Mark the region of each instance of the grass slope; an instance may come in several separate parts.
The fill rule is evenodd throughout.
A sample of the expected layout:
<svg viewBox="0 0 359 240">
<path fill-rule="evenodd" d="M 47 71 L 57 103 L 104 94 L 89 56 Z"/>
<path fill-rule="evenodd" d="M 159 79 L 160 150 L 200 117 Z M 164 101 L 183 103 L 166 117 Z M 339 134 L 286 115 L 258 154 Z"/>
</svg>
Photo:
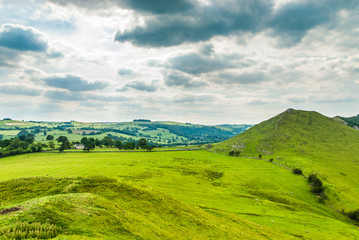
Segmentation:
<svg viewBox="0 0 359 240">
<path fill-rule="evenodd" d="M 274 117 L 261 123 L 241 134 L 216 145 L 213 149 L 214 151 L 227 152 L 231 150 L 240 150 L 242 155 L 258 157 L 260 153 L 267 159 L 273 158 L 275 162 L 281 163 L 291 168 L 300 168 L 307 175 L 313 172 L 318 174 L 327 187 L 327 191 L 329 195 L 329 200 L 327 204 L 339 210 L 353 210 L 359 208 L 359 132 L 336 121 L 320 114 L 316 112 L 304 111 L 290 109 Z"/>
<path fill-rule="evenodd" d="M 350 220 L 319 202 L 311 192 L 306 179 L 272 163 L 261 160 L 231 157 L 206 151 L 184 152 L 82 153 L 38 153 L 4 158 L 0 160 L 0 182 L 1 203 L 0 210 L 23 205 L 22 212 L 18 211 L 7 215 L 0 216 L 0 222 L 7 226 L 26 221 L 59 226 L 58 239 L 102 238 L 107 239 L 116 238 L 173 239 L 343 239 L 359 239 L 359 231 Z M 89 177 L 100 174 L 120 181 L 97 178 Z M 101 230 L 103 221 L 113 232 Z M 10 180 L 20 177 L 39 177 L 30 179 Z M 72 216 L 69 212 L 80 214 L 78 218 Z M 123 216 L 122 209 L 129 215 Z"/>
<path fill-rule="evenodd" d="M 251 224 L 236 217 L 229 218 L 224 214 L 210 214 L 199 208 L 194 208 L 177 201 L 161 193 L 140 189 L 127 184 L 121 183 L 116 180 L 103 177 L 77 178 L 66 178 L 58 179 L 41 177 L 37 178 L 19 179 L 7 181 L 0 184 L 2 203 L 20 206 L 21 210 L 12 213 L 1 217 L 0 230 L 4 237 L 18 236 L 22 239 L 31 235 L 29 228 L 34 224 L 42 226 L 43 230 L 37 235 L 33 233 L 32 237 L 48 238 L 53 237 L 60 239 L 75 239 L 79 236 L 90 238 L 121 239 L 206 239 L 210 238 L 217 239 L 236 239 L 240 238 L 253 239 L 265 239 L 260 233 L 252 230 L 260 228 L 256 225 Z M 13 231 L 19 224 L 24 225 L 20 231 Z M 57 229 L 54 231 L 49 231 L 47 226 L 51 226 L 50 230 Z M 281 237 L 280 233 L 274 235 Z M 228 227 L 232 231 L 227 231 Z"/>
</svg>

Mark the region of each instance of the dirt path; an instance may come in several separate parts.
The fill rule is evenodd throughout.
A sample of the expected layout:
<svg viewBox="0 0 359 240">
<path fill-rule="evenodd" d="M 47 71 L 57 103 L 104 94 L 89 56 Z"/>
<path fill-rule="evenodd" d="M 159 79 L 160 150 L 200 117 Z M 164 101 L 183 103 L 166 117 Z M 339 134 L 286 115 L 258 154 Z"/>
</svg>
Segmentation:
<svg viewBox="0 0 359 240">
<path fill-rule="evenodd" d="M 21 210 L 21 209 L 20 205 L 19 207 L 14 207 L 6 209 L 4 209 L 0 211 L 0 215 L 4 215 L 14 212 Z"/>
</svg>

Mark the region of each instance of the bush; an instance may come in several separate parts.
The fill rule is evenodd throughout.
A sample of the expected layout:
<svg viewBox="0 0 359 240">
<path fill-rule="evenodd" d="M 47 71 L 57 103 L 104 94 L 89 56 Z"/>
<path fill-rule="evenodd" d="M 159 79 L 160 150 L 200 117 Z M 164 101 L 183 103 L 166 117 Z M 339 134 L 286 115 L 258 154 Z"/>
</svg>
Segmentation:
<svg viewBox="0 0 359 240">
<path fill-rule="evenodd" d="M 321 198 L 321 200 L 323 200 L 327 199 L 327 197 L 324 191 L 325 190 L 322 181 L 314 174 L 310 174 L 308 177 L 308 181 L 311 183 L 312 189 L 311 191 L 315 194 L 320 196 Z"/>
<path fill-rule="evenodd" d="M 229 153 L 230 156 L 234 156 L 234 150 L 231 150 Z"/>
<path fill-rule="evenodd" d="M 268 161 L 273 162 L 273 158 L 272 158 Z"/>
<path fill-rule="evenodd" d="M 358 209 L 354 211 L 352 211 L 347 213 L 347 215 L 350 219 L 358 221 L 359 219 L 359 209 Z"/>
<path fill-rule="evenodd" d="M 294 168 L 293 171 L 293 173 L 298 175 L 302 175 L 302 170 L 298 168 Z"/>
</svg>

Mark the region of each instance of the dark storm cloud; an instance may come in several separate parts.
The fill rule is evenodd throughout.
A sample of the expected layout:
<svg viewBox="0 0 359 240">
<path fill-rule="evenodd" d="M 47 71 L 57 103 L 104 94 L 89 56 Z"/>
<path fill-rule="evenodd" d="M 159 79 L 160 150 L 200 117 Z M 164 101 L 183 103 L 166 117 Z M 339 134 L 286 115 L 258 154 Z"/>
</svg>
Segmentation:
<svg viewBox="0 0 359 240">
<path fill-rule="evenodd" d="M 65 89 L 72 91 L 78 92 L 83 91 L 89 91 L 102 89 L 107 87 L 108 85 L 107 83 L 99 81 L 92 82 L 92 83 L 86 80 L 79 76 L 70 74 L 65 74 L 67 75 L 54 75 L 42 78 L 40 79 L 48 86 Z"/>
<path fill-rule="evenodd" d="M 158 15 L 152 18 L 148 18 L 144 26 L 138 26 L 130 30 L 122 32 L 117 32 L 115 36 L 115 41 L 123 42 L 127 41 L 131 42 L 135 45 L 141 46 L 162 47 L 178 45 L 188 42 L 192 42 L 205 41 L 217 35 L 222 36 L 226 36 L 238 31 L 251 32 L 256 32 L 262 29 L 269 16 L 272 11 L 273 6 L 273 2 L 269 0 L 254 0 L 250 1 L 244 0 L 238 0 L 234 1 L 212 1 L 212 5 L 201 6 L 197 6 L 181 14 L 172 14 Z"/>
<path fill-rule="evenodd" d="M 183 86 L 181 87 L 190 88 L 195 88 L 204 86 L 208 85 L 205 82 L 195 81 L 191 78 L 179 72 L 173 71 L 172 71 L 168 73 L 164 73 L 164 77 L 166 85 L 170 87 Z"/>
<path fill-rule="evenodd" d="M 156 81 L 153 81 L 149 84 L 148 84 L 144 82 L 138 81 L 134 81 L 129 83 L 124 87 L 128 88 L 132 88 L 141 91 L 153 92 L 157 91 L 159 87 L 158 86 L 155 82 Z"/>
<path fill-rule="evenodd" d="M 95 0 L 78 0 L 74 1 L 62 0 L 51 0 L 51 2 L 64 6 L 67 5 L 74 5 L 78 7 L 90 10 L 96 11 L 101 10 L 108 9 L 112 7 L 117 6 L 124 8 L 131 9 L 138 11 L 151 13 L 156 14 L 176 13 L 185 11 L 189 9 L 193 8 L 194 4 L 192 0 L 141 0 L 105 0 L 101 1 Z"/>
<path fill-rule="evenodd" d="M 349 9 L 357 7 L 358 5 L 357 1 L 350 0 L 346 1 L 326 0 L 320 0 L 316 1 L 298 1 L 287 3 L 276 12 L 269 24 L 269 25 L 274 31 L 272 35 L 278 37 L 280 46 L 285 47 L 289 47 L 299 43 L 308 31 L 316 27 L 330 22 L 336 19 L 336 14 L 343 9 Z"/>
<path fill-rule="evenodd" d="M 4 85 L 0 85 L 0 92 L 1 94 L 16 95 L 34 96 L 38 96 L 41 95 L 42 92 L 41 91 L 37 89 L 31 88 L 27 86 L 19 84 L 8 84 Z"/>
<path fill-rule="evenodd" d="M 133 9 L 141 11 L 149 12 L 157 14 L 174 13 L 182 12 L 192 8 L 194 7 L 193 1 L 189 0 L 154 0 L 148 1 L 128 0 L 125 0 L 121 1 L 117 1 L 123 6 Z"/>
<path fill-rule="evenodd" d="M 224 36 L 249 32 L 254 33 L 270 30 L 272 36 L 278 39 L 278 47 L 290 47 L 300 42 L 307 32 L 316 27 L 327 24 L 330 29 L 330 23 L 334 22 L 337 16 L 337 13 L 343 9 L 351 10 L 356 8 L 358 4 L 356 0 L 339 1 L 335 0 L 301 1 L 295 1 L 284 4 L 278 9 L 274 11 L 274 5 L 272 0 L 255 0 L 251 1 L 243 0 L 235 0 L 220 1 L 212 0 L 210 5 L 197 5 L 180 14 L 169 14 L 157 15 L 147 18 L 145 24 L 122 32 L 118 31 L 115 36 L 115 41 L 124 42 L 128 41 L 137 46 L 150 47 L 165 47 L 179 45 L 188 42 L 195 42 L 206 41 L 215 36 Z"/>
<path fill-rule="evenodd" d="M 187 55 L 178 56 L 173 58 L 169 60 L 167 67 L 181 71 L 190 74 L 197 75 L 203 73 L 226 69 L 226 68 L 237 67 L 230 61 L 228 61 L 227 57 L 218 57 L 214 58 L 200 55 L 196 54 L 185 54 Z"/>
<path fill-rule="evenodd" d="M 0 46 L 3 47 L 20 51 L 24 51 L 43 52 L 47 50 L 48 46 L 47 40 L 45 40 L 42 34 L 33 28 L 29 27 L 25 27 L 20 25 L 8 24 L 3 24 L 0 29 Z"/>
</svg>

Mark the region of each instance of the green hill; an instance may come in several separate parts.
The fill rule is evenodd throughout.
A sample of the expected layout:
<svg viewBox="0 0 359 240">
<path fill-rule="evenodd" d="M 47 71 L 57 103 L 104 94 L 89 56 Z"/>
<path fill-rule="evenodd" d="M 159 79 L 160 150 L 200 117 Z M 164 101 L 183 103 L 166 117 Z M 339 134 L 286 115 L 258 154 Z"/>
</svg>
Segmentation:
<svg viewBox="0 0 359 240">
<path fill-rule="evenodd" d="M 357 116 L 349 117 L 338 117 L 342 120 L 345 121 L 347 125 L 354 128 L 359 129 L 359 113 Z"/>
<path fill-rule="evenodd" d="M 359 131 L 351 128 L 343 124 L 316 112 L 289 109 L 284 112 L 274 117 L 255 126 L 243 133 L 214 146 L 212 150 L 227 153 L 232 150 L 240 151 L 241 156 L 259 157 L 259 155 L 266 159 L 271 159 L 275 162 L 291 168 L 297 168 L 302 169 L 305 175 L 316 173 L 324 182 L 329 199 L 326 204 L 334 209 L 347 211 L 359 208 Z"/>
</svg>

